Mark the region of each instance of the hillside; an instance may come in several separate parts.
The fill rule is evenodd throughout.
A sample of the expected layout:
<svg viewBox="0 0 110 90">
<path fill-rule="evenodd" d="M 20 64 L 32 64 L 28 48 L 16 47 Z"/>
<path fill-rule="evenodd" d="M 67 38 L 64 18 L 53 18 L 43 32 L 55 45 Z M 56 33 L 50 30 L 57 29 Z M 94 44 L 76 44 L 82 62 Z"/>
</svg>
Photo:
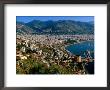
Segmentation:
<svg viewBox="0 0 110 90">
<path fill-rule="evenodd" d="M 56 35 L 57 33 L 57 35 L 62 34 L 94 34 L 94 25 L 92 21 L 92 24 L 87 22 L 80 22 L 71 20 L 67 20 L 51 21 L 45 21 L 33 20 L 33 21 L 26 23 L 20 22 L 16 22 L 16 30 L 17 34 L 52 34 Z"/>
</svg>

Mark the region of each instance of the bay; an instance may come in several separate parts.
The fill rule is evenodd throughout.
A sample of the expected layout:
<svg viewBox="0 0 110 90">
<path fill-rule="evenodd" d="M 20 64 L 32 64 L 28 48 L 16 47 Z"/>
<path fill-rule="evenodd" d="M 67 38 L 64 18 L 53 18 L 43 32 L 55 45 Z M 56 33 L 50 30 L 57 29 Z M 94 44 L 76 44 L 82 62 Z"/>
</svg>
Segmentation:
<svg viewBox="0 0 110 90">
<path fill-rule="evenodd" d="M 87 50 L 90 51 L 90 54 L 93 59 L 94 59 L 94 41 L 83 41 L 85 42 L 81 42 L 76 44 L 68 45 L 66 48 L 68 51 L 75 55 L 80 55 L 82 57 L 86 57 L 85 54 L 85 53 Z"/>
</svg>

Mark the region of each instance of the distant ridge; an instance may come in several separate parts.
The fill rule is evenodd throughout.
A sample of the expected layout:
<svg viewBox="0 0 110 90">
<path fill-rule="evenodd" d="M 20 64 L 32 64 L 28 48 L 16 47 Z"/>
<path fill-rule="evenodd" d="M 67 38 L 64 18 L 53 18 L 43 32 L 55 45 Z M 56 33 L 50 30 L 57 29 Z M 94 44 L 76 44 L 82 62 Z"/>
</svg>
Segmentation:
<svg viewBox="0 0 110 90">
<path fill-rule="evenodd" d="M 70 34 L 94 34 L 94 23 L 93 21 L 89 22 L 82 22 L 70 20 L 66 20 L 50 21 L 46 21 L 34 20 L 32 21 L 27 23 L 19 22 L 17 20 L 16 25 L 16 30 L 17 34 L 50 34 L 55 35 Z"/>
</svg>

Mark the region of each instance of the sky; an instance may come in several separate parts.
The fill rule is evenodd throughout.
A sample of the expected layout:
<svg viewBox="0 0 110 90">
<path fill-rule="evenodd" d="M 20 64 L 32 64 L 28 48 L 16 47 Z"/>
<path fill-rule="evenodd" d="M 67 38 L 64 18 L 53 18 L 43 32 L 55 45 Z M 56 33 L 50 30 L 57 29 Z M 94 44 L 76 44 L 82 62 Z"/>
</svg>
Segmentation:
<svg viewBox="0 0 110 90">
<path fill-rule="evenodd" d="M 16 21 L 18 21 L 22 22 L 27 23 L 33 20 L 47 21 L 50 20 L 54 21 L 63 20 L 72 20 L 76 21 L 85 22 L 94 21 L 94 16 L 16 16 Z"/>
</svg>

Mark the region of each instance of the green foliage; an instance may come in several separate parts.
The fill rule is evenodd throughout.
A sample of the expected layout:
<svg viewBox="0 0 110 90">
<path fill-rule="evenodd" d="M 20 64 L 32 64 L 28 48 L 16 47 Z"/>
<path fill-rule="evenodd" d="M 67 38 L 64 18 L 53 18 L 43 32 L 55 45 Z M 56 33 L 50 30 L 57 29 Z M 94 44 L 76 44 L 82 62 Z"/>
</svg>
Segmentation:
<svg viewBox="0 0 110 90">
<path fill-rule="evenodd" d="M 78 42 L 75 40 L 68 39 L 63 43 L 66 44 L 73 44 Z"/>
<path fill-rule="evenodd" d="M 21 56 L 26 56 L 27 58 L 28 59 L 21 60 L 19 56 L 19 59 L 16 59 L 16 73 L 19 74 L 72 74 L 76 73 L 77 70 L 83 70 L 82 63 L 77 63 L 76 67 L 74 67 L 75 65 L 73 64 L 75 64 L 72 59 L 73 58 L 68 58 L 69 54 L 65 51 L 67 50 L 61 49 L 61 46 L 60 45 L 56 46 L 55 45 L 51 47 L 44 45 L 45 46 L 41 46 L 40 48 L 43 52 L 42 55 L 38 55 L 38 54 L 32 51 L 28 48 L 26 48 L 26 52 L 25 53 L 21 53 L 21 51 L 19 52 L 23 55 Z M 57 49 L 59 50 L 63 52 L 63 54 L 61 58 L 55 59 L 55 58 L 60 56 L 58 56 L 58 52 L 56 52 L 56 50 Z M 22 47 L 24 45 L 17 44 L 16 49 L 17 47 L 17 51 L 19 51 Z M 66 43 L 73 43 L 77 42 L 77 41 L 69 39 L 68 39 Z M 43 55 L 44 55 L 46 56 L 42 58 Z M 54 49 L 55 47 L 56 49 Z M 68 61 L 69 59 L 69 63 Z M 52 55 L 53 54 L 55 55 Z"/>
<path fill-rule="evenodd" d="M 94 24 L 89 23 L 85 22 L 79 22 L 70 20 L 66 20 L 52 21 L 42 21 L 34 20 L 28 23 L 24 24 L 17 22 L 17 26 L 19 25 L 23 25 L 23 27 L 19 28 L 18 26 L 17 29 L 17 33 L 21 33 L 22 34 L 26 33 L 30 34 L 28 33 L 32 33 L 35 34 L 33 33 L 40 34 L 52 34 L 56 35 L 57 33 L 57 35 L 62 34 L 94 34 Z"/>
</svg>

